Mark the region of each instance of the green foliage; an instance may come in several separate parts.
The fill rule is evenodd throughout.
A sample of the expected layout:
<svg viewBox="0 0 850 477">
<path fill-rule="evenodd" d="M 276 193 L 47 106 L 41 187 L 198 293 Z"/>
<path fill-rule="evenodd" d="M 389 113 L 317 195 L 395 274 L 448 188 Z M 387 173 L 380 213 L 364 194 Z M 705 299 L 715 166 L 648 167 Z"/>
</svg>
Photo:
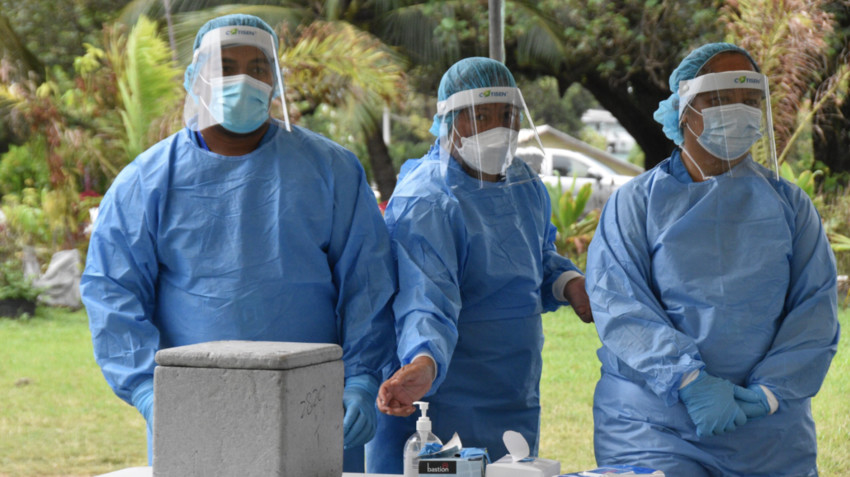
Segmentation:
<svg viewBox="0 0 850 477">
<path fill-rule="evenodd" d="M 0 0 L 0 12 L 7 17 L 22 45 L 30 51 L 45 65 L 55 65 L 70 74 L 74 58 L 83 53 L 83 44 L 97 42 L 103 24 L 111 20 L 130 0 L 81 0 L 67 1 L 41 0 Z M 3 42 L 9 38 L 6 34 L 0 37 L 0 51 Z"/>
<path fill-rule="evenodd" d="M 49 183 L 49 172 L 47 168 L 47 150 L 44 137 L 40 136 L 34 136 L 26 143 L 20 146 L 12 145 L 8 151 L 0 157 L 0 195 L 22 192 L 24 188 L 31 187 L 39 189 L 46 187 Z"/>
<path fill-rule="evenodd" d="M 850 237 L 845 236 L 840 234 L 835 233 L 830 235 L 830 241 L 832 248 L 835 252 L 845 252 L 850 251 Z"/>
<path fill-rule="evenodd" d="M 2 211 L 6 221 L 0 227 L 0 300 L 11 299 L 22 299 L 28 301 L 34 301 L 41 291 L 33 287 L 31 278 L 24 275 L 23 263 L 21 258 L 23 247 L 45 243 L 51 235 L 42 211 L 38 206 L 39 202 L 39 193 L 33 188 L 24 188 L 20 195 L 16 194 L 8 194 L 3 197 Z"/>
<path fill-rule="evenodd" d="M 538 61 L 558 67 L 575 68 L 576 72 L 592 72 L 610 80 L 612 86 L 637 73 L 646 73 L 664 83 L 673 67 L 678 63 L 682 51 L 687 51 L 689 47 L 717 37 L 717 7 L 720 2 L 700 0 L 665 2 L 638 0 L 598 1 L 574 0 L 553 0 L 531 1 L 515 0 L 507 3 L 515 5 L 517 28 L 512 33 L 516 37 L 518 62 Z"/>
<path fill-rule="evenodd" d="M 315 22 L 301 30 L 286 47 L 281 54 L 281 64 L 287 65 L 287 84 L 294 94 L 289 99 L 297 104 L 301 112 L 313 112 L 321 103 L 337 107 L 345 115 L 339 120 L 346 120 L 357 129 L 377 127 L 384 106 L 400 104 L 404 98 L 405 88 L 404 62 L 401 57 L 385 47 L 377 38 L 346 23 L 333 23 Z"/>
<path fill-rule="evenodd" d="M 552 222 L 558 231 L 555 244 L 559 253 L 569 258 L 582 270 L 586 268 L 586 251 L 598 223 L 600 213 L 598 209 L 594 209 L 585 214 L 585 208 L 592 192 L 592 186 L 588 182 L 575 192 L 576 181 L 574 177 L 569 190 L 563 190 L 561 183 L 562 178 L 558 175 L 558 182 L 557 186 L 547 184 L 552 206 Z"/>
<path fill-rule="evenodd" d="M 150 126 L 175 109 L 175 105 L 180 103 L 183 93 L 179 80 L 182 76 L 181 72 L 171 60 L 172 55 L 167 43 L 158 37 L 156 24 L 145 17 L 141 17 L 130 33 L 120 51 L 116 48 L 123 43 L 113 42 L 109 57 L 118 75 L 117 84 L 122 107 L 120 113 L 124 127 L 125 139 L 124 147 L 128 161 L 134 158 L 159 139 L 159 131 Z"/>
<path fill-rule="evenodd" d="M 835 255 L 837 263 L 837 267 L 839 275 L 850 275 L 850 196 L 843 194 L 838 194 L 827 199 L 826 202 L 820 210 L 823 218 L 824 227 Z"/>
<path fill-rule="evenodd" d="M 41 291 L 33 286 L 31 278 L 24 276 L 22 261 L 13 254 L 7 254 L 0 251 L 0 300 L 7 300 L 18 299 L 33 302 L 36 300 Z"/>
<path fill-rule="evenodd" d="M 2 211 L 5 216 L 6 220 L 3 232 L 0 236 L 0 242 L 10 246 L 14 245 L 18 248 L 29 245 L 31 246 L 48 244 L 51 239 L 51 231 L 46 217 L 41 207 L 42 198 L 46 195 L 46 190 L 39 191 L 33 188 L 24 188 L 20 194 L 6 194 L 2 200 Z"/>
<path fill-rule="evenodd" d="M 820 171 L 803 170 L 797 176 L 794 172 L 791 166 L 787 162 L 783 162 L 780 167 L 780 176 L 800 187 L 813 201 L 817 198 L 815 187 L 817 178 L 824 174 Z"/>
</svg>

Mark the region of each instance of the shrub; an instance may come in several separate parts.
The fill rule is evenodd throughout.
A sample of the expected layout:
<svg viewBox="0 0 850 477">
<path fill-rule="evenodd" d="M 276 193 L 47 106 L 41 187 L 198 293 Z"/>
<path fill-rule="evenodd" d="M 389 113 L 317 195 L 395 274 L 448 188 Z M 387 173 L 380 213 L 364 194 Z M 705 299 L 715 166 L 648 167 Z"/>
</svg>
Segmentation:
<svg viewBox="0 0 850 477">
<path fill-rule="evenodd" d="M 588 183 L 583 185 L 576 194 L 575 189 L 576 181 L 574 177 L 571 186 L 568 190 L 564 191 L 561 186 L 561 177 L 559 177 L 557 186 L 547 186 L 552 204 L 552 223 L 557 228 L 558 232 L 555 244 L 559 253 L 567 257 L 578 267 L 582 270 L 586 270 L 587 248 L 592 238 L 599 220 L 600 214 L 599 208 L 585 213 L 585 208 L 592 192 L 592 186 Z"/>
<path fill-rule="evenodd" d="M 0 156 L 0 194 L 19 194 L 26 188 L 42 189 L 48 185 L 49 181 L 47 163 L 47 153 L 45 139 L 41 136 L 35 136 L 22 146 L 11 146 L 8 152 Z"/>
</svg>

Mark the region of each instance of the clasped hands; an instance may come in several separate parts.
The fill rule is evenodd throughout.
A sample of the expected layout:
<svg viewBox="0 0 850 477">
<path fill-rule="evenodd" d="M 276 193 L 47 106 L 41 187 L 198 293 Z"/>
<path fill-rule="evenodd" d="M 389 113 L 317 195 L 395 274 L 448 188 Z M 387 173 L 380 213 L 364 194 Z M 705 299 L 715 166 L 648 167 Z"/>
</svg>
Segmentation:
<svg viewBox="0 0 850 477">
<path fill-rule="evenodd" d="M 759 418 L 766 415 L 770 412 L 770 406 L 763 390 L 757 385 L 751 385 L 745 388 L 734 384 L 727 380 L 711 375 L 701 370 L 696 379 L 679 390 L 679 397 L 686 407 L 688 413 L 695 425 L 699 436 L 715 436 L 734 431 L 738 427 L 743 426 L 749 420 Z"/>
</svg>

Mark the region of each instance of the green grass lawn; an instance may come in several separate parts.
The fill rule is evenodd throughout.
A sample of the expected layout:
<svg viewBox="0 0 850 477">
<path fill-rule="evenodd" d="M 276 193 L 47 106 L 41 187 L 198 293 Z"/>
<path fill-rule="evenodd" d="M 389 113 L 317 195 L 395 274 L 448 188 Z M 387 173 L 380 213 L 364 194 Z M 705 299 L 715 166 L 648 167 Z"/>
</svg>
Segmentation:
<svg viewBox="0 0 850 477">
<path fill-rule="evenodd" d="M 0 476 L 91 476 L 127 467 L 146 465 L 144 421 L 137 411 L 117 398 L 108 387 L 93 359 L 86 315 L 83 311 L 71 312 L 59 309 L 40 308 L 35 316 L 27 320 L 0 319 L 0 472 Z M 595 466 L 592 445 L 592 395 L 600 367 L 594 353 L 599 344 L 594 327 L 580 323 L 569 309 L 544 316 L 546 335 L 542 389 L 543 425 L 540 447 L 542 456 L 560 460 L 563 471 L 583 470 Z M 821 392 L 814 400 L 814 411 L 819 433 L 819 464 L 822 477 L 850 475 L 850 372 L 850 358 L 845 340 L 840 347 Z M 850 325 L 850 311 L 844 309 L 840 318 L 845 331 Z"/>
</svg>

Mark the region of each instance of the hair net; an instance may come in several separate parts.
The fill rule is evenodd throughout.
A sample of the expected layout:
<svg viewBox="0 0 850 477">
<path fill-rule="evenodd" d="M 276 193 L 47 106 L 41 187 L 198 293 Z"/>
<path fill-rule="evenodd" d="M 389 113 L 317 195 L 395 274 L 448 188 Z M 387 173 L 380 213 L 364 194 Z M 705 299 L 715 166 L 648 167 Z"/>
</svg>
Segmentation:
<svg viewBox="0 0 850 477">
<path fill-rule="evenodd" d="M 258 17 L 252 15 L 242 14 L 231 14 L 218 17 L 210 20 L 201 27 L 196 35 L 193 46 L 193 52 L 197 51 L 205 34 L 218 28 L 230 26 L 249 26 L 264 30 L 271 34 L 275 48 L 279 43 L 279 38 L 271 27 L 264 21 Z M 194 71 L 195 63 L 194 62 L 188 66 L 184 76 L 184 87 L 189 93 L 191 90 L 191 86 L 194 80 Z"/>
<path fill-rule="evenodd" d="M 757 72 L 759 69 L 752 57 L 746 50 L 730 43 L 709 43 L 690 52 L 672 73 L 669 79 L 669 85 L 672 93 L 668 99 L 661 101 L 658 108 L 654 114 L 654 119 L 663 126 L 663 133 L 677 145 L 681 145 L 684 139 L 680 126 L 679 109 L 679 97 L 678 93 L 680 81 L 689 80 L 695 78 L 703 66 L 718 53 L 730 51 L 741 53 L 751 61 Z"/>
<path fill-rule="evenodd" d="M 493 87 L 517 87 L 513 76 L 506 66 L 497 60 L 481 57 L 472 57 L 458 61 L 448 69 L 441 79 L 438 91 L 438 101 L 445 100 L 457 92 L 471 89 Z M 444 117 L 435 115 L 430 131 L 434 136 L 439 136 L 441 124 L 445 121 L 446 125 L 450 127 L 454 114 L 448 114 Z"/>
</svg>

